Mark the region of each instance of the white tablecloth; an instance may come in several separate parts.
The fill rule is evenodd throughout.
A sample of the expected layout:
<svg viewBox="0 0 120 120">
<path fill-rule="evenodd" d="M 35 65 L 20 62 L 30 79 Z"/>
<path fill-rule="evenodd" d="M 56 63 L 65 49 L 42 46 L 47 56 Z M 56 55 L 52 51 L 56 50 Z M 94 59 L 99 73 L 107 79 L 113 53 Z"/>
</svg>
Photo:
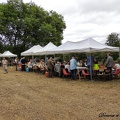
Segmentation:
<svg viewBox="0 0 120 120">
<path fill-rule="evenodd" d="M 76 67 L 77 70 L 87 70 L 89 68 L 85 67 Z"/>
</svg>

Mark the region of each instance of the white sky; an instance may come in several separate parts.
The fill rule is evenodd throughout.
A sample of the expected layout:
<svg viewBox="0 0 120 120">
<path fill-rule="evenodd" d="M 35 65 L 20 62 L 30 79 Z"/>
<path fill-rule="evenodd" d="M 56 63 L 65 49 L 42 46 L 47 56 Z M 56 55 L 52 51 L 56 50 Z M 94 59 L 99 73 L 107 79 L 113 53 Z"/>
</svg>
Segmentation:
<svg viewBox="0 0 120 120">
<path fill-rule="evenodd" d="M 28 3 L 31 1 L 38 5 L 39 6 L 43 7 L 44 9 L 48 11 L 52 10 L 57 12 L 57 13 L 62 15 L 66 24 L 66 28 L 64 32 L 64 38 L 62 42 L 63 43 L 67 41 L 79 41 L 87 38 L 90 37 L 100 42 L 104 42 L 105 43 L 107 37 L 110 33 L 115 32 L 120 33 L 120 0 L 103 0 L 105 1 L 99 0 L 23 0 L 24 3 Z M 0 0 L 0 3 L 8 1 L 6 0 Z"/>
</svg>

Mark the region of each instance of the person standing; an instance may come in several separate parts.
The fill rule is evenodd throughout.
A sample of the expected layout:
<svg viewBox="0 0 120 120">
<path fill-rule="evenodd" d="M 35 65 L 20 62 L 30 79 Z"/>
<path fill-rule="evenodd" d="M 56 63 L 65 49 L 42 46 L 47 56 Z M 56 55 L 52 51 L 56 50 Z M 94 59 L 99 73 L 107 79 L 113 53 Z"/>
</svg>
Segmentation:
<svg viewBox="0 0 120 120">
<path fill-rule="evenodd" d="M 7 68 L 8 62 L 5 57 L 4 57 L 2 61 L 3 68 L 4 70 L 4 74 L 8 73 Z"/>
<path fill-rule="evenodd" d="M 109 78 L 107 78 L 105 79 L 112 80 L 112 69 L 114 65 L 114 61 L 110 54 L 111 53 L 107 53 L 107 58 L 105 62 L 105 67 L 107 67 L 107 71 L 108 70 L 110 75 Z"/>
<path fill-rule="evenodd" d="M 17 71 L 18 62 L 18 58 L 16 57 L 14 61 L 15 61 L 16 71 Z"/>
<path fill-rule="evenodd" d="M 76 73 L 77 69 L 76 71 L 77 63 L 77 62 L 74 56 L 73 56 L 71 60 L 70 61 L 70 67 L 72 78 L 74 81 L 76 78 Z"/>
<path fill-rule="evenodd" d="M 26 71 L 25 67 L 26 61 L 25 57 L 24 56 L 21 60 L 22 66 L 22 71 Z"/>
<path fill-rule="evenodd" d="M 53 59 L 51 56 L 47 62 L 47 66 L 49 74 L 49 78 L 52 78 L 53 76 L 53 72 L 54 68 Z"/>
<path fill-rule="evenodd" d="M 90 75 L 89 80 L 92 80 L 92 70 L 94 61 L 94 57 L 90 55 L 88 55 L 87 58 L 87 62 L 88 72 Z"/>
</svg>

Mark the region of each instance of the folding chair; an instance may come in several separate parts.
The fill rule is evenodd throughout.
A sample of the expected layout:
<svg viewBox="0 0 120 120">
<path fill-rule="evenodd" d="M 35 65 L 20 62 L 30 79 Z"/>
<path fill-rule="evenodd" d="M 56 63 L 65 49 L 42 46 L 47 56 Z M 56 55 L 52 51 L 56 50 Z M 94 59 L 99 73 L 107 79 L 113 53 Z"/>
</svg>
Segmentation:
<svg viewBox="0 0 120 120">
<path fill-rule="evenodd" d="M 71 78 L 71 74 L 69 72 L 68 74 L 65 68 L 63 68 L 63 77 L 65 78 L 69 77 L 67 78 Z"/>
<path fill-rule="evenodd" d="M 99 76 L 100 79 L 104 78 L 104 69 L 99 69 L 99 73 L 96 75 Z"/>
<path fill-rule="evenodd" d="M 82 70 L 82 74 L 86 79 L 88 77 L 90 80 L 90 74 L 86 73 L 85 70 Z"/>
</svg>

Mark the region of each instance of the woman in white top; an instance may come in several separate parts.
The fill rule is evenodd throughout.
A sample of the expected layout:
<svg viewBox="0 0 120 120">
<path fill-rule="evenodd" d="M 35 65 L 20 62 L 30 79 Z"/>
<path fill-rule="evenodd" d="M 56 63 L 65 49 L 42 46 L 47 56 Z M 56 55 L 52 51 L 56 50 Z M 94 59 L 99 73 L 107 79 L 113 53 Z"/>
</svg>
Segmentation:
<svg viewBox="0 0 120 120">
<path fill-rule="evenodd" d="M 120 69 L 120 64 L 117 62 L 119 61 L 115 61 L 114 69 L 117 69 L 115 70 Z"/>
<path fill-rule="evenodd" d="M 70 70 L 70 66 L 69 62 L 65 62 L 65 69 L 69 70 L 66 72 L 70 72 L 68 73 L 72 72 Z"/>
</svg>

